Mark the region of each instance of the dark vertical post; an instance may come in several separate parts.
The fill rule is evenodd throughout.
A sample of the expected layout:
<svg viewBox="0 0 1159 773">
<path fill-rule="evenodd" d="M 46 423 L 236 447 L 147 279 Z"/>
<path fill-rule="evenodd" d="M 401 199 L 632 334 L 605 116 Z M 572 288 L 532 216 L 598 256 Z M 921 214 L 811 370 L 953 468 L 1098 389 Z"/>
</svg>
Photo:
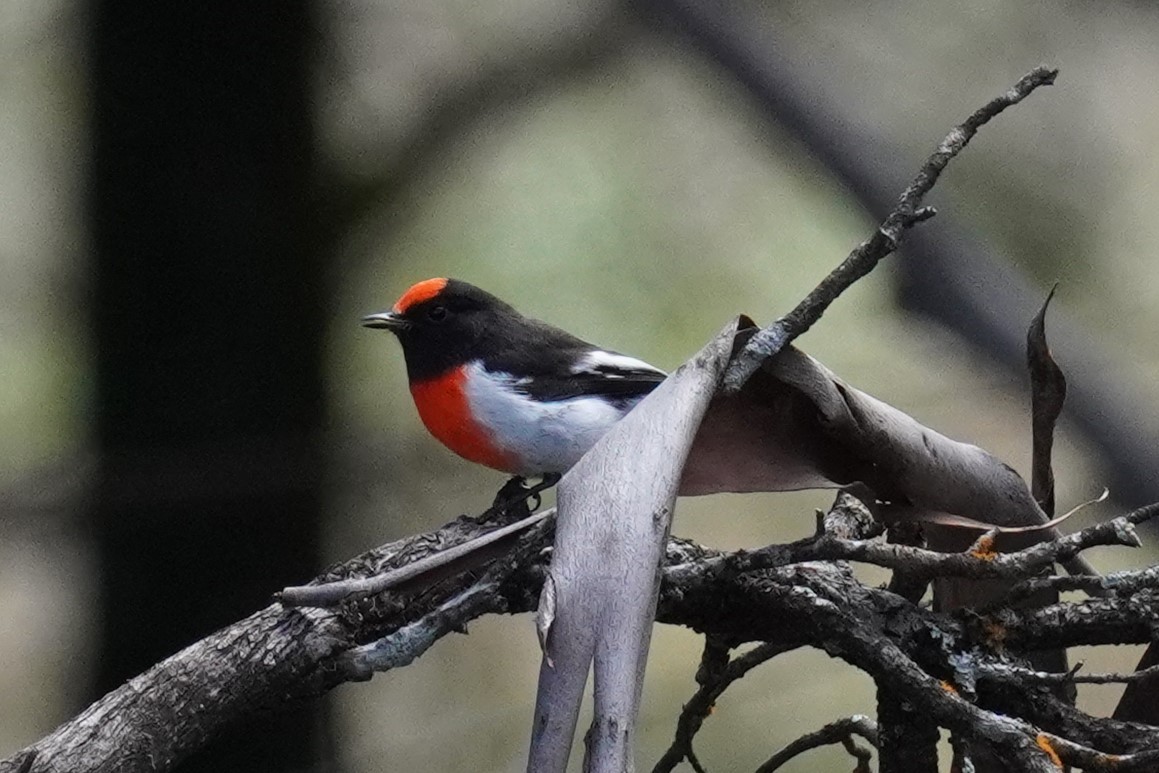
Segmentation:
<svg viewBox="0 0 1159 773">
<path fill-rule="evenodd" d="M 321 332 L 326 293 L 314 226 L 313 163 L 309 90 L 314 27 L 310 0 L 208 0 L 192 3 L 91 0 L 89 11 L 92 155 L 88 208 L 93 252 L 92 334 L 96 353 L 95 428 L 101 466 L 92 513 L 100 572 L 102 619 L 97 689 L 104 691 L 205 634 L 265 604 L 273 590 L 308 577 L 316 566 L 320 508 Z M 317 757 L 317 717 L 305 708 L 297 714 L 258 720 L 188 762 L 180 770 L 306 771 Z"/>
</svg>

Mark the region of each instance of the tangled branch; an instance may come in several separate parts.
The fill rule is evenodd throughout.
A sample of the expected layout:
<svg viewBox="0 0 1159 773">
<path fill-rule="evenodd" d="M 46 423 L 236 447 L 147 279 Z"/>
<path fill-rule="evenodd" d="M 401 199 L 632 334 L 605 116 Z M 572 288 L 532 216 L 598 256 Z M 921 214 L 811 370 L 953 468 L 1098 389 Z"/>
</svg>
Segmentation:
<svg viewBox="0 0 1159 773">
<path fill-rule="evenodd" d="M 1102 644 L 1144 643 L 1159 622 L 1156 589 L 1131 583 L 1151 570 L 1119 574 L 1118 582 L 1141 591 L 1035 609 L 1000 608 L 987 612 L 936 613 L 887 591 L 860 584 L 843 562 L 817 563 L 825 552 L 861 560 L 896 559 L 881 538 L 863 539 L 873 522 L 846 498 L 826 517 L 823 533 L 790 546 L 772 546 L 756 553 L 798 556 L 801 560 L 771 567 L 746 564 L 751 553 L 723 553 L 676 537 L 669 542 L 657 620 L 687 626 L 711 636 L 698 689 L 681 714 L 676 741 L 655 770 L 670 770 L 691 752 L 691 741 L 711 706 L 736 679 L 777 654 L 801 646 L 818 647 L 862 670 L 939 724 L 973 744 L 994 747 L 1027 770 L 1054 770 L 1044 743 L 1065 762 L 1093 764 L 1097 755 L 1124 755 L 1139 770 L 1159 746 L 1159 729 L 1087 716 L 1044 689 L 1042 675 L 1026 668 L 1010 653 L 1073 643 Z M 516 547 L 483 567 L 327 608 L 288 608 L 276 603 L 184 650 L 111 693 L 31 747 L 0 763 L 0 771 L 165 770 L 192 752 L 227 723 L 253 711 L 275 709 L 412 661 L 438 640 L 484 614 L 530 612 L 536 605 L 545 570 L 553 523 L 549 519 L 520 537 Z M 495 529 L 464 518 L 438 530 L 387 545 L 327 571 L 325 580 L 366 577 L 408 564 Z M 1063 555 L 1077 546 L 1102 545 L 1109 526 L 1100 523 L 1074 535 L 1005 557 L 1011 574 L 1035 572 L 1041 555 Z M 930 564 L 930 574 L 959 572 L 981 559 L 963 556 Z M 1157 505 L 1118 518 L 1119 523 L 1136 523 L 1159 512 Z M 729 661 L 727 650 L 744 642 L 760 642 L 757 648 Z"/>
</svg>

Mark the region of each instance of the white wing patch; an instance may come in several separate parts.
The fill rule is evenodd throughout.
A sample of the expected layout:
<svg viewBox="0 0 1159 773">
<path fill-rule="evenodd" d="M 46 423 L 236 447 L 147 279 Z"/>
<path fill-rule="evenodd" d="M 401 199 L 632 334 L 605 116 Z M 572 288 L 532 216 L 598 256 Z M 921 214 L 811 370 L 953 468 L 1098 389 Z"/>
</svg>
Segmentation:
<svg viewBox="0 0 1159 773">
<path fill-rule="evenodd" d="M 623 378 L 634 373 L 649 372 L 664 375 L 664 372 L 639 359 L 616 353 L 600 350 L 594 350 L 588 354 L 571 369 L 574 374 L 585 373 L 597 374 L 610 378 Z"/>
</svg>

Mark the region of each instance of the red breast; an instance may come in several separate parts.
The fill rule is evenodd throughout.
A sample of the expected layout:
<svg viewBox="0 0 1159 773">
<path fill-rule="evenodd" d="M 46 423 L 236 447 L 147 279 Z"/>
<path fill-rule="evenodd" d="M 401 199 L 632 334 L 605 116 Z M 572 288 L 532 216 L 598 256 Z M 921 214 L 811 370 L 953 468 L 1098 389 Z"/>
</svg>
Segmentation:
<svg viewBox="0 0 1159 773">
<path fill-rule="evenodd" d="M 432 378 L 411 382 L 410 390 L 422 421 L 432 435 L 457 454 L 469 460 L 504 472 L 513 473 L 519 467 L 515 457 L 497 446 L 492 440 L 488 432 L 473 418 L 465 389 L 467 373 L 464 365 Z"/>
</svg>

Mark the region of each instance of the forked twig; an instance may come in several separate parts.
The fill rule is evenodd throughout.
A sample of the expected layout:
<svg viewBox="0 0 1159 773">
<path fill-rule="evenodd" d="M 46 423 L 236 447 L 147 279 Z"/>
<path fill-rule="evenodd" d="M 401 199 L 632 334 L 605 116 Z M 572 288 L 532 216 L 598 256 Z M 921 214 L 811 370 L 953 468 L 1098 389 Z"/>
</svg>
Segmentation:
<svg viewBox="0 0 1159 773">
<path fill-rule="evenodd" d="M 669 773 L 682 761 L 687 759 L 696 771 L 703 770 L 692 749 L 692 740 L 712 711 L 717 699 L 731 684 L 744 676 L 755 667 L 796 647 L 782 642 L 767 642 L 731 660 L 728 657 L 728 648 L 713 637 L 706 637 L 705 647 L 697 677 L 700 687 L 682 709 L 672 744 L 653 768 L 652 773 Z"/>
<path fill-rule="evenodd" d="M 794 741 L 771 757 L 757 769 L 757 773 L 772 773 L 793 758 L 807 751 L 827 745 L 841 743 L 851 755 L 858 760 L 857 771 L 868 771 L 872 753 L 854 742 L 853 735 L 860 735 L 876 748 L 878 744 L 876 723 L 869 717 L 862 715 L 855 715 L 831 723 Z"/>
<path fill-rule="evenodd" d="M 725 392 L 737 392 L 766 359 L 773 356 L 816 323 L 834 300 L 858 280 L 865 276 L 883 259 L 896 250 L 905 231 L 936 214 L 932 208 L 921 206 L 925 195 L 931 190 L 950 161 L 961 152 L 981 127 L 1006 109 L 1020 102 L 1040 86 L 1054 84 L 1058 69 L 1039 66 L 1025 75 L 1006 93 L 990 101 L 952 129 L 929 157 L 901 196 L 897 205 L 870 239 L 860 244 L 791 311 L 754 335 L 743 350 L 734 359 L 724 379 Z"/>
</svg>

